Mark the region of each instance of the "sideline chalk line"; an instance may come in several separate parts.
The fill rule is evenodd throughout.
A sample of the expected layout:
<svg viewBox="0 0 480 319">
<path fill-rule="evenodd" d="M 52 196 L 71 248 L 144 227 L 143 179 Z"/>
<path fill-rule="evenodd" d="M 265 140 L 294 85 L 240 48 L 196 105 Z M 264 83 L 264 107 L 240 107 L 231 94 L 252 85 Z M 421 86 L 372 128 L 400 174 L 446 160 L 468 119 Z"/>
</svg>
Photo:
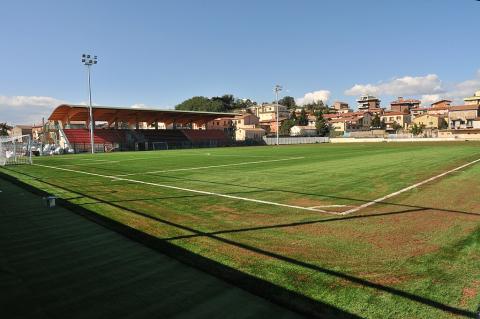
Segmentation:
<svg viewBox="0 0 480 319">
<path fill-rule="evenodd" d="M 156 183 L 142 181 L 114 176 L 100 174 L 87 172 L 65 168 L 51 166 L 47 165 L 37 164 L 32 164 L 32 165 L 54 169 L 58 170 L 71 172 L 93 176 L 101 177 L 110 179 L 118 181 L 125 181 L 147 185 L 172 189 L 207 195 L 239 200 L 264 204 L 275 206 L 285 207 L 297 209 L 302 210 L 318 212 L 330 214 L 334 215 L 338 215 L 338 212 L 327 211 L 319 209 L 285 204 L 262 200 L 253 199 L 244 197 L 211 192 L 198 190 L 179 187 L 175 186 Z"/>
<path fill-rule="evenodd" d="M 474 164 L 480 161 L 480 159 L 475 160 L 445 172 L 427 179 L 423 181 L 404 188 L 398 191 L 389 194 L 379 198 L 346 211 L 339 213 L 341 215 L 347 215 L 353 213 L 370 206 L 405 192 L 417 187 L 425 184 L 435 180 L 453 172 L 457 171 L 466 167 Z"/>
</svg>

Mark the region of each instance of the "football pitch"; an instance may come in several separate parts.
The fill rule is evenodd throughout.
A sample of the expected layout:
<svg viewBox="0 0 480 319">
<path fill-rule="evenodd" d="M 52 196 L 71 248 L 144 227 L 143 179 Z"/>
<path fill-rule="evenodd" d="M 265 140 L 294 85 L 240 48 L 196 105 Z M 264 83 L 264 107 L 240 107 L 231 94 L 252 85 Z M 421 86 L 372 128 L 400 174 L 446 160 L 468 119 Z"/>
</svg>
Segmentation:
<svg viewBox="0 0 480 319">
<path fill-rule="evenodd" d="M 270 298 L 307 313 L 321 313 L 322 305 L 329 305 L 351 314 L 367 318 L 445 318 L 460 317 L 475 318 L 480 302 L 480 142 L 372 143 L 298 145 L 274 147 L 248 147 L 73 155 L 34 158 L 34 165 L 7 166 L 0 171 L 91 211 L 131 227 L 205 258 L 304 297 L 312 301 L 308 306 L 292 304 L 296 301 L 280 295 Z"/>
</svg>

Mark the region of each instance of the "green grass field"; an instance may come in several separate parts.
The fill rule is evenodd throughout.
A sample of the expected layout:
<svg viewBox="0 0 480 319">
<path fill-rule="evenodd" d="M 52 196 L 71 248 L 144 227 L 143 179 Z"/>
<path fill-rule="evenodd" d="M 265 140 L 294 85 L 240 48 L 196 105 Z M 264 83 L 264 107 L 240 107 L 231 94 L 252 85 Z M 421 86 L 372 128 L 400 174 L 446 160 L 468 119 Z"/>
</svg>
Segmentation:
<svg viewBox="0 0 480 319">
<path fill-rule="evenodd" d="M 475 317 L 480 301 L 480 161 L 435 180 L 349 214 L 342 214 L 359 206 L 480 158 L 480 143 L 468 142 L 450 143 L 391 143 L 299 145 L 294 146 L 227 148 L 64 156 L 35 158 L 34 165 L 10 166 L 0 170 L 34 186 L 48 191 L 92 211 L 135 228 L 202 256 L 315 300 L 365 318 L 428 318 Z"/>
</svg>

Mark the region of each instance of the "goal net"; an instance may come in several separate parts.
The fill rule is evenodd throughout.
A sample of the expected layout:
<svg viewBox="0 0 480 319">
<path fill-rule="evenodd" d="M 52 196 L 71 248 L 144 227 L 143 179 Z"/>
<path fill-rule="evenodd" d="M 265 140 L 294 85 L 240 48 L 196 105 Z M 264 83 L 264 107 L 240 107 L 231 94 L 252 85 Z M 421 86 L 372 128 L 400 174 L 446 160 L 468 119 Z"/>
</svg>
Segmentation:
<svg viewBox="0 0 480 319">
<path fill-rule="evenodd" d="M 0 137 L 0 166 L 20 164 L 31 164 L 32 162 L 31 138 L 30 135 L 21 135 L 23 136 Z"/>
<path fill-rule="evenodd" d="M 168 150 L 168 144 L 165 142 L 153 142 L 151 143 L 152 147 L 152 150 Z"/>
</svg>

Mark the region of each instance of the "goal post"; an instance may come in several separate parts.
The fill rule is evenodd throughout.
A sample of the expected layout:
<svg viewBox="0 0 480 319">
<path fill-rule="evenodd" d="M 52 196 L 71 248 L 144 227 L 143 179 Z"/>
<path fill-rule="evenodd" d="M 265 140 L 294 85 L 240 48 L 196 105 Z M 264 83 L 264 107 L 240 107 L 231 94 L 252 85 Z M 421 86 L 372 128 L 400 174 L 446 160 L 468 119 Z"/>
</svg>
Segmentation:
<svg viewBox="0 0 480 319">
<path fill-rule="evenodd" d="M 0 166 L 12 165 L 19 164 L 32 164 L 32 150 L 31 135 L 22 135 L 20 136 L 0 137 Z"/>
<path fill-rule="evenodd" d="M 151 143 L 152 147 L 152 150 L 156 151 L 159 150 L 168 150 L 168 143 L 164 142 L 153 142 Z"/>
</svg>

